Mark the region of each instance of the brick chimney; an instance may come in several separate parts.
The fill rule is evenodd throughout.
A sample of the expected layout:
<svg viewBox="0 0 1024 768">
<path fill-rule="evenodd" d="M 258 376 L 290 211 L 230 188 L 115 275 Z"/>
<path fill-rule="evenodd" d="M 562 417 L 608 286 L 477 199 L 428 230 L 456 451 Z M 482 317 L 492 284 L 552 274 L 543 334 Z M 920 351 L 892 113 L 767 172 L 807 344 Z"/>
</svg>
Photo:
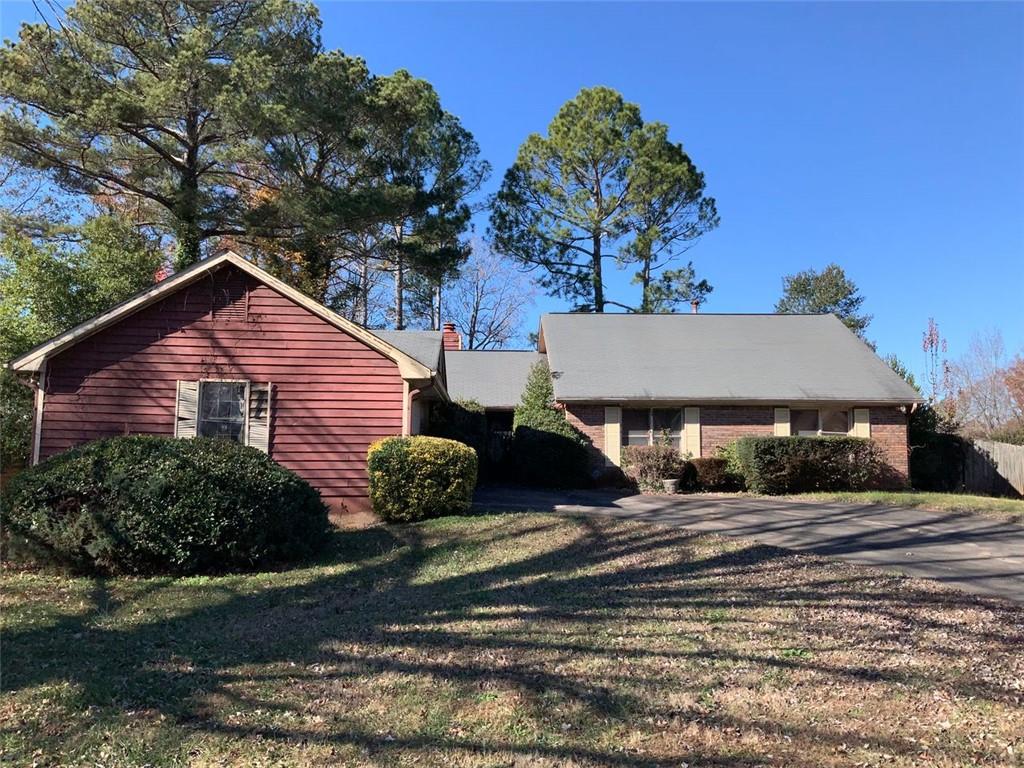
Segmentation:
<svg viewBox="0 0 1024 768">
<path fill-rule="evenodd" d="M 454 351 L 461 350 L 462 346 L 461 337 L 457 330 L 454 323 L 444 323 L 443 328 L 442 338 L 444 351 Z"/>
<path fill-rule="evenodd" d="M 697 314 L 699 312 L 699 308 L 700 302 L 694 299 L 691 303 L 691 310 L 693 314 Z"/>
</svg>

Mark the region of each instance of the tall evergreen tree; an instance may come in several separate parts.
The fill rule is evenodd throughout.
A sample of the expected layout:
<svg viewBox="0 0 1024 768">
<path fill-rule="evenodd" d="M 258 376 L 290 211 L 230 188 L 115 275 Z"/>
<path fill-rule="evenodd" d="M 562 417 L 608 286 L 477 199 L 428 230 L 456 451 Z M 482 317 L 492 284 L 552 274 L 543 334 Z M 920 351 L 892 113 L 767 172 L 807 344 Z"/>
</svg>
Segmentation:
<svg viewBox="0 0 1024 768">
<path fill-rule="evenodd" d="M 245 232 L 236 183 L 248 177 L 244 163 L 250 128 L 236 117 L 255 102 L 268 112 L 284 106 L 267 102 L 274 80 L 306 66 L 319 48 L 319 20 L 313 5 L 286 0 L 80 0 L 54 21 L 23 25 L 18 40 L 0 50 L 0 152 L 27 167 L 42 171 L 67 192 L 135 198 L 152 215 L 152 223 L 172 232 L 179 246 L 179 267 L 200 259 L 202 243 L 211 237 Z"/>
<path fill-rule="evenodd" d="M 676 254 L 719 223 L 713 199 L 704 196 L 704 179 L 679 145 L 669 143 L 665 125 L 643 122 L 638 106 L 624 101 L 621 95 L 608 87 L 585 89 L 561 108 L 544 135 L 531 134 L 520 148 L 515 164 L 508 170 L 492 207 L 491 226 L 495 247 L 531 269 L 539 269 L 538 283 L 554 296 L 570 300 L 577 309 L 603 312 L 608 305 L 630 310 L 672 307 L 683 295 L 706 294 L 711 286 L 694 283 L 692 272 L 659 273 Z M 640 264 L 641 303 L 633 304 L 609 297 L 605 292 L 604 265 L 611 258 L 621 267 Z"/>
<path fill-rule="evenodd" d="M 848 278 L 840 266 L 833 263 L 820 272 L 810 269 L 784 277 L 784 291 L 775 308 L 777 313 L 804 314 L 833 313 L 849 328 L 862 338 L 873 316 L 859 313 L 865 299 L 853 281 Z"/>
<path fill-rule="evenodd" d="M 717 226 L 719 219 L 714 199 L 704 196 L 704 178 L 680 145 L 669 141 L 665 124 L 653 123 L 644 126 L 643 141 L 630 169 L 631 180 L 628 197 L 628 226 L 633 237 L 624 247 L 619 261 L 624 265 L 635 264 L 637 269 L 632 282 L 642 288 L 638 311 L 650 313 L 672 312 L 683 302 L 703 303 L 713 287 L 705 280 L 697 280 L 692 261 L 679 269 L 667 269 L 668 264 L 690 247 L 704 234 Z"/>
</svg>

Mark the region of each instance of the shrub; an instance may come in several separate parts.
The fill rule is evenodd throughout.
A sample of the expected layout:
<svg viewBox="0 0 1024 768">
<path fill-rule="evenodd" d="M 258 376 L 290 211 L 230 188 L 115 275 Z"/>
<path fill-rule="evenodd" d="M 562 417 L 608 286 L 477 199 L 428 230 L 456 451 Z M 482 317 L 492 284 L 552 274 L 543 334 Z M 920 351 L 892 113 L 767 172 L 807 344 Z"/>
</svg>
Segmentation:
<svg viewBox="0 0 1024 768">
<path fill-rule="evenodd" d="M 746 437 L 736 441 L 736 456 L 747 488 L 754 493 L 773 494 L 861 489 L 880 477 L 884 466 L 879 448 L 871 440 L 849 437 Z"/>
<path fill-rule="evenodd" d="M 623 472 L 642 490 L 651 491 L 662 491 L 662 480 L 682 479 L 687 463 L 674 446 L 663 444 L 626 446 L 622 450 L 621 459 Z"/>
<path fill-rule="evenodd" d="M 912 485 L 915 489 L 925 491 L 951 492 L 961 490 L 964 484 L 964 468 L 970 443 L 959 435 L 942 433 L 933 433 L 918 436 L 918 441 L 911 445 L 909 461 L 910 476 Z"/>
<path fill-rule="evenodd" d="M 487 438 L 487 424 L 484 406 L 473 400 L 461 400 L 449 403 L 437 402 L 430 411 L 429 435 L 458 441 L 471 447 L 478 453 L 478 458 L 482 458 L 486 448 Z"/>
<path fill-rule="evenodd" d="M 370 499 L 374 512 L 387 521 L 404 522 L 452 514 L 464 513 L 469 510 L 477 478 L 478 462 L 476 451 L 459 441 L 428 436 L 384 438 L 371 445 L 368 454 Z"/>
<path fill-rule="evenodd" d="M 26 470 L 11 480 L 3 495 L 2 512 L 8 530 L 38 552 L 74 568 L 105 573 L 194 573 L 241 569 L 309 556 L 327 541 L 327 510 L 315 488 L 259 451 L 226 440 L 204 439 L 183 440 L 151 436 L 108 438 L 73 449 Z"/>
<path fill-rule="evenodd" d="M 729 472 L 729 464 L 726 458 L 695 458 L 689 461 L 694 471 L 694 484 L 698 489 L 711 491 L 722 490 L 729 490 L 737 487 L 738 483 L 734 475 Z"/>
<path fill-rule="evenodd" d="M 454 440 L 465 444 L 474 449 L 478 458 L 478 476 L 481 481 L 504 479 L 509 473 L 507 454 L 511 435 L 491 432 L 485 408 L 476 400 L 464 399 L 449 403 L 437 402 L 431 409 L 429 423 L 426 430 L 427 435 Z"/>
<path fill-rule="evenodd" d="M 717 451 L 717 457 L 726 461 L 726 474 L 735 490 L 745 490 L 745 482 L 737 453 L 737 444 L 735 440 L 723 446 L 720 446 Z"/>
<path fill-rule="evenodd" d="M 550 372 L 545 361 L 538 361 L 531 370 L 520 405 L 515 409 L 513 424 L 512 459 L 517 479 L 524 484 L 554 487 L 570 487 L 589 483 L 589 460 L 585 437 L 566 420 L 564 412 L 555 407 Z"/>
</svg>

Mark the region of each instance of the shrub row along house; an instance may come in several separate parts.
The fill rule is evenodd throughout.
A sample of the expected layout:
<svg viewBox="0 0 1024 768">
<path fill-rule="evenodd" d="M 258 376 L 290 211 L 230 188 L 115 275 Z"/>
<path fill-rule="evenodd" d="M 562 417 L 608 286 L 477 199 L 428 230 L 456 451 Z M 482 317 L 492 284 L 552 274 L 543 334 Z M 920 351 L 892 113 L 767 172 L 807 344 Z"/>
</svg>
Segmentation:
<svg viewBox="0 0 1024 768">
<path fill-rule="evenodd" d="M 9 364 L 36 390 L 33 463 L 78 444 L 111 435 L 142 434 L 219 436 L 255 446 L 310 481 L 337 512 L 365 508 L 367 446 L 383 436 L 424 432 L 431 402 L 472 397 L 486 407 L 492 429 L 505 431 L 531 365 L 547 357 L 557 402 L 589 440 L 595 476 L 620 464 L 621 446 L 649 443 L 665 434 L 679 450 L 695 457 L 713 455 L 717 448 L 744 435 L 848 434 L 877 440 L 897 480 L 907 478 L 907 414 L 922 400 L 912 389 L 833 316 L 749 315 L 544 315 L 536 352 L 462 351 L 455 331 L 370 331 L 355 325 L 229 251 L 180 272 L 115 308 L 31 350 Z"/>
</svg>

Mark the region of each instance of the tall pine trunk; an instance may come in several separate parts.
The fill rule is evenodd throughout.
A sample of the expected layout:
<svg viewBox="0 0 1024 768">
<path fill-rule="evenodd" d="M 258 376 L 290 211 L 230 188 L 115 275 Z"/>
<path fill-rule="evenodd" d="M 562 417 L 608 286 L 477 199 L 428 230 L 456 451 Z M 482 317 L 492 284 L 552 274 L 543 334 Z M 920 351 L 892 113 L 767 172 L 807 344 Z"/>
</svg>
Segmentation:
<svg viewBox="0 0 1024 768">
<path fill-rule="evenodd" d="M 404 281 L 405 271 L 404 258 L 402 252 L 402 239 L 403 232 L 401 224 L 395 225 L 396 246 L 395 257 L 394 302 L 395 330 L 404 330 L 405 326 L 404 311 L 404 292 L 405 288 Z"/>
<path fill-rule="evenodd" d="M 640 311 L 643 313 L 648 313 L 652 312 L 652 305 L 650 293 L 651 273 L 651 256 L 650 252 L 646 252 L 642 257 L 642 268 L 641 272 L 642 290 L 642 295 Z"/>
<path fill-rule="evenodd" d="M 360 267 L 360 286 L 359 295 L 361 318 L 361 324 L 364 328 L 368 327 L 368 320 L 369 286 L 368 282 L 369 276 L 369 272 L 368 259 L 363 258 Z"/>
<path fill-rule="evenodd" d="M 394 264 L 394 331 L 402 331 L 406 330 L 406 314 L 404 314 L 403 298 L 406 291 L 406 267 L 400 253 L 395 257 Z"/>
<path fill-rule="evenodd" d="M 200 222 L 199 199 L 199 155 L 200 151 L 199 118 L 197 111 L 193 108 L 189 108 L 185 120 L 185 133 L 187 145 L 180 168 L 179 184 L 173 212 L 176 219 L 177 252 L 174 260 L 176 269 L 182 269 L 200 260 L 202 235 Z"/>
</svg>

